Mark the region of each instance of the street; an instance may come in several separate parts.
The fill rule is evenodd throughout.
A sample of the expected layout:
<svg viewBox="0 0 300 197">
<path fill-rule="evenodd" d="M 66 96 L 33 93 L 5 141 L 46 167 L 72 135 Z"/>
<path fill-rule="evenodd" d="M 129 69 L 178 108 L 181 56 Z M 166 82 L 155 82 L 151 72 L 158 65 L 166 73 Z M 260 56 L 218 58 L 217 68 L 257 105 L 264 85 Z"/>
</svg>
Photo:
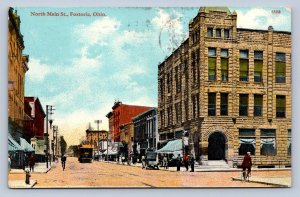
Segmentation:
<svg viewBox="0 0 300 197">
<path fill-rule="evenodd" d="M 79 163 L 75 157 L 68 157 L 67 159 L 65 172 L 63 170 L 60 162 L 47 173 L 31 173 L 31 180 L 37 180 L 37 184 L 33 188 L 50 188 L 69 187 L 73 188 L 90 187 L 147 187 L 145 188 L 152 187 L 273 187 L 270 185 L 248 182 L 232 181 L 232 177 L 236 177 L 240 176 L 240 172 L 187 172 L 183 171 L 179 172 L 175 172 L 162 170 L 147 170 L 132 166 L 128 166 L 119 164 L 94 161 L 91 163 Z M 278 176 L 291 176 L 291 171 L 281 171 L 273 172 L 265 170 L 267 171 L 257 171 L 253 172 L 253 176 Z M 9 174 L 9 180 L 24 180 L 25 174 Z"/>
</svg>

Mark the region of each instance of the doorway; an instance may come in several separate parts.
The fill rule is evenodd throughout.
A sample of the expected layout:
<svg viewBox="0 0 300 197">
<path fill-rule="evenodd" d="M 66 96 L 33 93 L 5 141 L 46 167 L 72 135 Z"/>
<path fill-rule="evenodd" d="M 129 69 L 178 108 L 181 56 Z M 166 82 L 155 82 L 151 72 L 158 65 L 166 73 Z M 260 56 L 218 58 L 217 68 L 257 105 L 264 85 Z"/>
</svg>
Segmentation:
<svg viewBox="0 0 300 197">
<path fill-rule="evenodd" d="M 214 132 L 209 136 L 208 143 L 208 160 L 225 160 L 225 153 L 226 141 L 225 136 L 223 133 L 219 132 Z"/>
</svg>

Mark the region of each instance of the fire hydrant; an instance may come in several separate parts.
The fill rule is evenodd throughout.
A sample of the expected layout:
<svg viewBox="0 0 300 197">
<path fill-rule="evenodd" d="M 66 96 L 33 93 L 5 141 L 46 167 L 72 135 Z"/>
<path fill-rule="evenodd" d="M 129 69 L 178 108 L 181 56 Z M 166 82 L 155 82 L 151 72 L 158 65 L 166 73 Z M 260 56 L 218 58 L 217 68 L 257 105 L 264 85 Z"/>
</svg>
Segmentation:
<svg viewBox="0 0 300 197">
<path fill-rule="evenodd" d="M 29 170 L 26 170 L 25 182 L 26 184 L 30 184 L 30 178 L 31 176 Z"/>
</svg>

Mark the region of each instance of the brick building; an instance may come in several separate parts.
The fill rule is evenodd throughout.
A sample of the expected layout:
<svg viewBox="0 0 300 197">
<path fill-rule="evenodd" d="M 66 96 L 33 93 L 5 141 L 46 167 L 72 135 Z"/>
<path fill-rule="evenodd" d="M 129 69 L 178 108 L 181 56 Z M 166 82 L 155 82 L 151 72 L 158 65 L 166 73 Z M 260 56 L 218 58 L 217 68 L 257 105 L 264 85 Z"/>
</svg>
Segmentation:
<svg viewBox="0 0 300 197">
<path fill-rule="evenodd" d="M 133 141 L 134 135 L 134 127 L 132 122 L 128 123 L 126 123 L 120 126 L 120 141 L 123 142 L 123 146 L 124 145 L 126 150 L 125 151 L 127 154 L 131 152 L 132 150 Z"/>
<path fill-rule="evenodd" d="M 115 102 L 114 106 L 112 108 L 112 118 L 111 116 L 113 126 L 112 127 L 111 136 L 113 141 L 116 142 L 120 142 L 120 126 L 124 124 L 132 122 L 132 118 L 137 115 L 149 109 L 150 109 L 150 107 L 144 106 L 139 106 L 123 104 L 124 103 L 117 101 L 119 102 Z"/>
<path fill-rule="evenodd" d="M 25 47 L 24 45 L 23 36 L 20 31 L 20 25 L 21 21 L 19 16 L 13 10 L 11 7 L 8 14 L 9 18 L 8 25 L 8 83 L 8 107 L 9 127 L 9 131 L 14 138 L 18 141 L 23 134 L 23 121 L 25 116 L 24 111 L 24 88 L 25 74 L 28 70 L 28 66 L 27 64 L 29 59 L 29 55 L 23 55 L 22 51 Z"/>
<path fill-rule="evenodd" d="M 24 111 L 30 119 L 24 121 L 24 138 L 30 143 L 30 139 L 34 137 L 40 140 L 44 138 L 44 119 L 46 115 L 38 98 L 36 97 L 25 97 L 24 99 L 24 103 L 25 107 Z"/>
<path fill-rule="evenodd" d="M 96 152 L 106 149 L 105 148 L 102 143 L 99 142 L 102 141 L 107 141 L 108 139 L 108 132 L 105 130 L 93 130 L 90 128 L 86 130 L 86 139 L 89 145 L 90 144 L 93 148 L 95 153 Z"/>
<path fill-rule="evenodd" d="M 272 166 L 282 167 L 291 165 L 291 43 L 291 33 L 284 31 L 275 31 L 271 26 L 266 30 L 237 28 L 237 13 L 223 7 L 201 7 L 196 17 L 189 22 L 189 37 L 167 58 L 158 67 L 158 114 L 160 141 L 170 140 L 176 138 L 181 138 L 184 130 L 188 131 L 190 152 L 195 154 L 196 158 L 200 157 L 206 160 L 225 160 L 230 165 L 234 165 L 248 151 L 252 152 L 254 165 L 260 167 Z"/>
</svg>

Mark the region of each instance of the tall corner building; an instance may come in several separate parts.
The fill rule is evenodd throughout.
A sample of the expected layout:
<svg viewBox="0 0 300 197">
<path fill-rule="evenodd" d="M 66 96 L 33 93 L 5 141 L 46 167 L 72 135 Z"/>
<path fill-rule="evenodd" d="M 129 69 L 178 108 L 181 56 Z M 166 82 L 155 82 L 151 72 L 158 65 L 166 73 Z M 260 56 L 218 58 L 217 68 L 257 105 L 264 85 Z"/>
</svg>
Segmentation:
<svg viewBox="0 0 300 197">
<path fill-rule="evenodd" d="M 158 128 L 161 142 L 182 138 L 183 132 L 187 131 L 189 135 L 189 150 L 197 159 L 210 160 L 224 160 L 233 166 L 240 162 L 246 152 L 251 151 L 254 165 L 258 167 L 287 167 L 291 165 L 291 130 L 292 126 L 291 101 L 292 97 L 291 90 L 291 32 L 273 30 L 272 26 L 265 30 L 237 28 L 237 14 L 224 7 L 201 7 L 196 17 L 189 22 L 189 36 L 177 49 L 158 66 Z"/>
</svg>

